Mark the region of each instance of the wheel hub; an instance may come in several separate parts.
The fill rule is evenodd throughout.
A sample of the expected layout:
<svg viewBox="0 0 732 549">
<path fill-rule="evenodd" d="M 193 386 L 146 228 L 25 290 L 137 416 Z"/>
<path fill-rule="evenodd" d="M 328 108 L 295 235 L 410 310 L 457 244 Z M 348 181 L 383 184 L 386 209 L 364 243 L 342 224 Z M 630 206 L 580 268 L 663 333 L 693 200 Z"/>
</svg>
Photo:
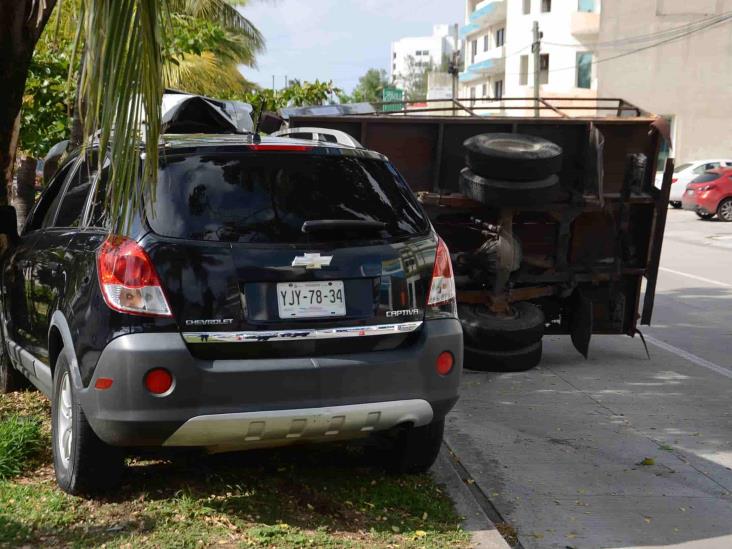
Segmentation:
<svg viewBox="0 0 732 549">
<path fill-rule="evenodd" d="M 56 434 L 57 440 L 57 447 L 64 467 L 68 467 L 71 458 L 73 441 L 73 402 L 72 398 L 70 377 L 68 372 L 64 372 L 61 382 L 61 389 L 59 397 L 59 403 L 57 407 L 57 430 Z"/>
</svg>

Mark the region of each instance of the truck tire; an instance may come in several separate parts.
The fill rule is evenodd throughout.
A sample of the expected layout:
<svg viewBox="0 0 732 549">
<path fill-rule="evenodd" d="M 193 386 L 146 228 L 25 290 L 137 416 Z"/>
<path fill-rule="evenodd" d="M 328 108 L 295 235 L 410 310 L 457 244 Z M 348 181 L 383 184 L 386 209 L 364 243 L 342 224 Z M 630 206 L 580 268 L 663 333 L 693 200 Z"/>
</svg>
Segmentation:
<svg viewBox="0 0 732 549">
<path fill-rule="evenodd" d="M 426 472 L 434 463 L 439 453 L 442 443 L 445 423 L 444 418 L 420 427 L 410 427 L 397 429 L 385 436 L 390 436 L 387 445 L 387 450 L 381 454 L 382 464 L 388 472 L 396 474 L 417 474 Z"/>
<path fill-rule="evenodd" d="M 563 150 L 559 145 L 539 137 L 528 135 L 503 133 L 477 135 L 465 141 L 464 146 L 467 150 L 467 164 L 474 173 L 489 178 L 513 181 L 534 181 L 544 179 L 561 171 Z"/>
<path fill-rule="evenodd" d="M 514 315 L 508 316 L 499 316 L 491 313 L 487 307 L 482 305 L 459 305 L 458 314 L 463 330 L 465 345 L 477 349 L 485 351 L 512 351 L 534 345 L 543 338 L 545 327 L 545 316 L 540 308 L 528 302 L 519 302 L 512 306 Z"/>
<path fill-rule="evenodd" d="M 464 348 L 464 367 L 470 370 L 489 372 L 520 372 L 532 369 L 538 365 L 541 361 L 543 345 L 541 341 L 532 345 L 521 349 L 510 351 L 488 351 L 480 349 L 472 348 L 467 345 Z"/>
<path fill-rule="evenodd" d="M 462 194 L 471 199 L 489 206 L 501 207 L 506 206 L 529 206 L 556 202 L 560 196 L 559 176 L 552 175 L 544 179 L 529 181 L 515 181 L 492 179 L 485 178 L 475 173 L 470 168 L 464 168 L 460 176 L 460 189 Z"/>
<path fill-rule="evenodd" d="M 93 431 L 82 409 L 74 390 L 67 355 L 62 351 L 56 363 L 52 403 L 52 451 L 57 483 L 62 490 L 72 495 L 90 495 L 103 493 L 119 484 L 124 465 L 124 457 L 121 450 L 110 446 L 101 441 Z"/>
</svg>

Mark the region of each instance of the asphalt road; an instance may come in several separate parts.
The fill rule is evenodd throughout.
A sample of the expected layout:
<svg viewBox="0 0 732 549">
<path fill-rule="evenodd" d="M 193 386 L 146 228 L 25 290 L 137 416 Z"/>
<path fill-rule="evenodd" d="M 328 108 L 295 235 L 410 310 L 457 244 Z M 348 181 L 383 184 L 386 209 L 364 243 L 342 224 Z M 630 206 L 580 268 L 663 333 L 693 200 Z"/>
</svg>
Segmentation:
<svg viewBox="0 0 732 549">
<path fill-rule="evenodd" d="M 520 543 L 525 548 L 732 547 L 732 284 L 732 224 L 699 221 L 691 212 L 670 211 L 653 327 L 644 330 L 649 342 L 650 362 L 640 340 L 623 337 L 595 337 L 587 362 L 575 352 L 567 337 L 545 338 L 545 357 L 541 367 L 531 372 L 505 375 L 465 372 L 461 401 L 448 419 L 447 443 L 498 514 L 518 531 Z"/>
</svg>

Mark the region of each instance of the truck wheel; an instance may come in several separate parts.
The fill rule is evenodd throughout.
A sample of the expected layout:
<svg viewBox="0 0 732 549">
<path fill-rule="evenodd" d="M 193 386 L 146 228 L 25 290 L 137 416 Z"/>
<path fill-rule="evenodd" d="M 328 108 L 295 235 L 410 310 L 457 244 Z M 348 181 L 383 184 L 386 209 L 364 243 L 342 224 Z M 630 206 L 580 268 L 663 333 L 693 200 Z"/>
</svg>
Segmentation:
<svg viewBox="0 0 732 549">
<path fill-rule="evenodd" d="M 472 348 L 466 345 L 464 348 L 464 367 L 468 369 L 477 371 L 500 372 L 520 372 L 529 370 L 535 367 L 540 363 L 542 355 L 542 342 L 540 341 L 532 345 L 521 349 L 510 351 L 488 351 L 480 349 Z"/>
<path fill-rule="evenodd" d="M 68 356 L 62 351 L 58 359 L 54 375 L 54 386 L 52 402 L 52 448 L 56 478 L 60 488 L 71 495 L 94 494 L 102 493 L 114 487 L 119 483 L 124 465 L 124 459 L 121 450 L 107 445 L 98 438 L 90 426 L 80 405 L 72 383 Z"/>
<path fill-rule="evenodd" d="M 698 217 L 703 220 L 711 220 L 717 214 L 713 213 L 704 213 L 698 210 L 694 211 Z"/>
<path fill-rule="evenodd" d="M 558 176 L 551 175 L 543 179 L 528 181 L 517 181 L 490 179 L 477 174 L 469 168 L 464 168 L 461 173 L 460 180 L 460 192 L 469 198 L 490 206 L 526 206 L 556 202 L 559 198 L 560 185 Z"/>
<path fill-rule="evenodd" d="M 728 198 L 721 202 L 718 209 L 718 216 L 722 221 L 727 222 L 732 222 L 732 198 Z"/>
<path fill-rule="evenodd" d="M 500 133 L 477 135 L 465 141 L 464 146 L 467 150 L 467 165 L 477 174 L 490 178 L 517 181 L 532 181 L 544 179 L 561 171 L 563 151 L 561 147 L 547 140 L 534 136 L 518 134 Z"/>
<path fill-rule="evenodd" d="M 540 308 L 528 302 L 520 302 L 512 305 L 513 314 L 506 316 L 494 315 L 485 305 L 459 305 L 458 314 L 463 330 L 465 345 L 485 351 L 512 351 L 533 345 L 541 340 L 544 334 L 545 324 L 545 316 Z"/>
<path fill-rule="evenodd" d="M 4 342 L 0 341 L 0 395 L 7 394 L 23 390 L 28 389 L 32 386 L 25 376 L 15 369 L 12 364 L 5 348 Z"/>
<path fill-rule="evenodd" d="M 387 449 L 379 454 L 379 460 L 387 471 L 396 474 L 417 474 L 426 472 L 434 463 L 439 453 L 442 443 L 445 423 L 444 419 L 434 421 L 427 425 L 419 427 L 398 428 L 391 432 L 384 434 Z"/>
</svg>

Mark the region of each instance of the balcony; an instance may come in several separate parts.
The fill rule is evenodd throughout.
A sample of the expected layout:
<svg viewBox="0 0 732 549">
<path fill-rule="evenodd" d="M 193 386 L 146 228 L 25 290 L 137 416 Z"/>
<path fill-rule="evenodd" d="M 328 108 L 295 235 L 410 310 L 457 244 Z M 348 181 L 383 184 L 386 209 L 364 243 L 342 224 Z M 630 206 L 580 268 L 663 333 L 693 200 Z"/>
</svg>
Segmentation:
<svg viewBox="0 0 732 549">
<path fill-rule="evenodd" d="M 495 48 L 477 55 L 472 63 L 467 68 L 466 73 L 476 76 L 472 79 L 478 79 L 496 75 L 505 71 L 505 46 Z"/>
<path fill-rule="evenodd" d="M 506 0 L 484 0 L 483 2 L 479 3 L 474 11 L 469 17 L 470 23 L 483 27 L 497 23 L 506 19 Z"/>
<path fill-rule="evenodd" d="M 460 38 L 465 39 L 469 37 L 469 36 L 482 30 L 482 26 L 472 23 L 464 26 L 460 29 Z"/>
<path fill-rule="evenodd" d="M 571 34 L 579 38 L 588 37 L 594 37 L 599 34 L 600 26 L 600 13 L 590 12 L 574 12 L 571 16 L 570 28 Z"/>
<path fill-rule="evenodd" d="M 460 73 L 459 80 L 461 83 L 466 83 L 475 81 L 484 77 L 479 74 L 468 71 Z"/>
</svg>

